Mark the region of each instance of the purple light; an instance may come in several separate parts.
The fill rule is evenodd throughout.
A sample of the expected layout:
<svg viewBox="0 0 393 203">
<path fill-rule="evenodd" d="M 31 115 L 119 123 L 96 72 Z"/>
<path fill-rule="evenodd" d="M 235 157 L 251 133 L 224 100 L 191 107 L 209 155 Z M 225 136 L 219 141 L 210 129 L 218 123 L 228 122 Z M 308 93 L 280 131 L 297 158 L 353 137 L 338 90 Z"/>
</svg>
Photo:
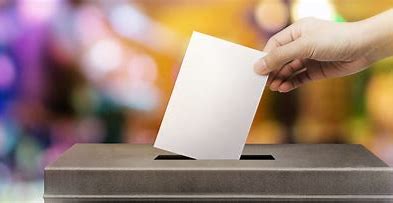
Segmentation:
<svg viewBox="0 0 393 203">
<path fill-rule="evenodd" d="M 11 12 L 7 13 L 6 11 L 2 11 L 3 13 L 0 12 L 0 43 L 5 44 L 9 43 L 19 35 L 20 29 L 15 21 L 17 21 L 16 20 L 12 18 Z"/>
<path fill-rule="evenodd" d="M 14 65 L 9 57 L 5 55 L 1 55 L 0 58 L 0 90 L 8 88 L 14 82 L 16 74 Z"/>
</svg>

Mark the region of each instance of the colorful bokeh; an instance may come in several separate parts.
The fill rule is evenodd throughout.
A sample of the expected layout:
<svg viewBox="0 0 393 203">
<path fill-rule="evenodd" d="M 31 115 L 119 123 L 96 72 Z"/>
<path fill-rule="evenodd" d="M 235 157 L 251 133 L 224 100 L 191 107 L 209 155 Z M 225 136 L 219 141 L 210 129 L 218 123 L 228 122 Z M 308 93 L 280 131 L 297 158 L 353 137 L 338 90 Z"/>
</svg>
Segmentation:
<svg viewBox="0 0 393 203">
<path fill-rule="evenodd" d="M 209 0 L 124 0 L 120 1 L 102 0 L 93 1 L 75 0 L 1 0 L 0 5 L 0 202 L 43 202 L 43 168 L 75 143 L 153 143 L 166 107 L 189 38 L 193 30 L 205 33 L 261 50 L 272 35 L 298 19 L 310 16 L 337 22 L 361 20 L 393 7 L 392 0 Z M 349 77 L 312 83 L 286 94 L 273 93 L 266 89 L 257 112 L 247 143 L 361 143 L 389 164 L 393 164 L 393 67 L 393 58 L 376 63 L 368 70 Z"/>
</svg>

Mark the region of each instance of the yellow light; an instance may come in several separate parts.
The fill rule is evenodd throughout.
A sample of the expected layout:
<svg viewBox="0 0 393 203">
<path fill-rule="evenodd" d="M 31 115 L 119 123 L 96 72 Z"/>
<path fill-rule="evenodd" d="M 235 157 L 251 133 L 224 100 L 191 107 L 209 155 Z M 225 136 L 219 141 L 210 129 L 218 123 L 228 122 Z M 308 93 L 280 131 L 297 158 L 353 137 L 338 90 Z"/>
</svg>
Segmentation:
<svg viewBox="0 0 393 203">
<path fill-rule="evenodd" d="M 262 0 L 264 1 L 260 1 L 256 8 L 255 13 L 256 22 L 262 27 L 266 29 L 271 31 L 275 31 L 280 29 L 284 27 L 287 23 L 288 19 L 289 16 L 287 7 L 283 2 L 282 0 Z"/>
</svg>

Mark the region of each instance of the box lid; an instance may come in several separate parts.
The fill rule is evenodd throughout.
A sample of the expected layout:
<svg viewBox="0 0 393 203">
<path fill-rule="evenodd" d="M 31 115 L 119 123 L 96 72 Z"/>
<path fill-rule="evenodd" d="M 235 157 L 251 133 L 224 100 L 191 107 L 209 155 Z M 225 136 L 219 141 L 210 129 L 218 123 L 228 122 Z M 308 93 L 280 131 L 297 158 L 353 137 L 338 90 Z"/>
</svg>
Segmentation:
<svg viewBox="0 0 393 203">
<path fill-rule="evenodd" d="M 243 155 L 266 155 L 261 158 L 271 157 L 275 159 L 251 160 L 155 160 L 156 156 L 174 154 L 146 145 L 118 144 L 76 144 L 62 155 L 58 160 L 46 167 L 45 172 L 45 191 L 44 198 L 49 199 L 98 199 L 102 198 L 109 199 L 183 199 L 197 198 L 208 199 L 249 199 L 270 200 L 292 198 L 301 200 L 318 198 L 327 200 L 347 198 L 366 199 L 386 199 L 393 200 L 393 169 L 360 145 L 328 144 L 246 145 Z"/>
<path fill-rule="evenodd" d="M 243 155 L 270 155 L 274 157 L 274 160 L 195 160 L 153 160 L 160 155 L 171 155 L 172 153 L 152 147 L 152 145 L 118 144 L 76 144 L 68 150 L 57 160 L 45 168 L 48 170 L 59 168 L 77 168 L 81 169 L 96 168 L 109 169 L 107 168 L 128 169 L 162 169 L 166 168 L 171 169 L 178 168 L 187 169 L 201 169 L 224 168 L 229 169 L 238 168 L 240 169 L 265 168 L 342 168 L 387 167 L 388 165 L 371 153 L 361 145 L 341 144 L 293 144 L 271 145 L 246 145 Z"/>
</svg>

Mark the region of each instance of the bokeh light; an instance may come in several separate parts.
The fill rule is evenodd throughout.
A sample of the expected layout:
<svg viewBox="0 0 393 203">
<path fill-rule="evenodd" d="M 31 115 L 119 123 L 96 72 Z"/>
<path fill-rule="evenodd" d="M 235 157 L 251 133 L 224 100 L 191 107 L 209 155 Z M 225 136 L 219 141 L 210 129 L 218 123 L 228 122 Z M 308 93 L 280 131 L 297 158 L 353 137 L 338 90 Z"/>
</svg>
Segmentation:
<svg viewBox="0 0 393 203">
<path fill-rule="evenodd" d="M 5 89 L 13 84 L 16 78 L 16 72 L 15 67 L 13 63 L 9 57 L 5 55 L 0 55 L 0 90 Z"/>
<path fill-rule="evenodd" d="M 385 130 L 391 131 L 389 134 L 393 135 L 393 109 L 391 106 L 393 103 L 393 87 L 393 72 L 389 72 L 391 73 L 379 74 L 373 77 L 370 82 L 367 92 L 368 97 L 367 102 L 367 106 L 370 113 L 372 119 L 373 119 Z M 393 136 L 392 137 L 393 141 Z"/>
<path fill-rule="evenodd" d="M 134 6 L 130 4 L 121 4 L 114 7 L 111 11 L 109 17 L 110 21 L 112 24 L 115 31 L 122 35 L 126 37 L 133 38 L 138 38 L 144 35 L 147 27 L 151 23 L 149 19 L 140 11 Z"/>
<path fill-rule="evenodd" d="M 131 56 L 128 65 L 129 70 L 128 71 L 130 75 L 131 81 L 132 82 L 137 82 L 141 81 L 150 82 L 154 82 L 157 76 L 157 65 L 153 58 L 145 54 L 138 54 Z"/>
<path fill-rule="evenodd" d="M 104 20 L 105 16 L 102 11 L 97 6 L 88 4 L 89 5 L 82 5 L 79 9 L 75 11 L 74 15 L 75 21 L 71 22 L 73 25 L 73 29 L 75 32 L 76 37 L 82 48 L 87 48 L 92 45 L 99 40 L 106 38 L 110 36 L 110 32 L 107 28 L 107 26 Z"/>
<path fill-rule="evenodd" d="M 21 172 L 21 176 L 24 178 L 28 178 L 35 177 L 39 174 L 43 174 L 43 172 L 40 163 L 41 158 L 42 154 L 39 144 L 33 138 L 29 137 L 22 137 L 16 148 L 16 161 L 17 167 Z"/>
<path fill-rule="evenodd" d="M 277 31 L 283 28 L 287 23 L 289 19 L 289 11 L 287 5 L 281 0 L 261 0 L 258 4 L 255 10 L 255 14 L 257 23 L 263 28 L 269 31 Z"/>
<path fill-rule="evenodd" d="M 12 12 L 8 12 L 2 11 L 4 12 L 0 12 L 0 42 L 1 44 L 5 44 L 10 41 L 16 39 L 14 38 L 18 37 L 19 31 L 19 27 L 15 25 L 17 23 L 15 19 L 10 18 L 9 16 L 12 15 Z"/>
<path fill-rule="evenodd" d="M 293 5 L 291 8 L 291 15 L 292 21 L 296 21 L 303 18 L 308 17 L 314 17 L 320 19 L 333 21 L 336 17 L 335 10 L 330 0 L 295 0 L 294 2 L 293 0 Z"/>
<path fill-rule="evenodd" d="M 12 180 L 12 172 L 8 165 L 4 164 L 5 163 L 0 162 L 0 193 L 0 197 L 6 194 L 3 194 L 4 190 L 5 192 L 5 187 L 7 187 L 10 183 Z"/>
<path fill-rule="evenodd" d="M 15 135 L 15 129 L 13 129 L 12 125 L 7 122 L 3 121 L 5 120 L 0 119 L 0 160 L 8 155 L 14 148 L 17 142 L 18 137 L 16 136 Z"/>
<path fill-rule="evenodd" d="M 91 47 L 84 58 L 85 67 L 89 77 L 94 79 L 98 79 L 104 76 L 108 73 L 114 70 L 119 67 L 123 60 L 123 49 L 119 42 L 114 39 L 104 39 L 99 41 Z"/>
<path fill-rule="evenodd" d="M 46 21 L 50 19 L 58 10 L 60 6 L 60 0 L 18 0 L 18 8 L 19 14 L 23 19 L 24 21 L 33 23 Z"/>
</svg>

